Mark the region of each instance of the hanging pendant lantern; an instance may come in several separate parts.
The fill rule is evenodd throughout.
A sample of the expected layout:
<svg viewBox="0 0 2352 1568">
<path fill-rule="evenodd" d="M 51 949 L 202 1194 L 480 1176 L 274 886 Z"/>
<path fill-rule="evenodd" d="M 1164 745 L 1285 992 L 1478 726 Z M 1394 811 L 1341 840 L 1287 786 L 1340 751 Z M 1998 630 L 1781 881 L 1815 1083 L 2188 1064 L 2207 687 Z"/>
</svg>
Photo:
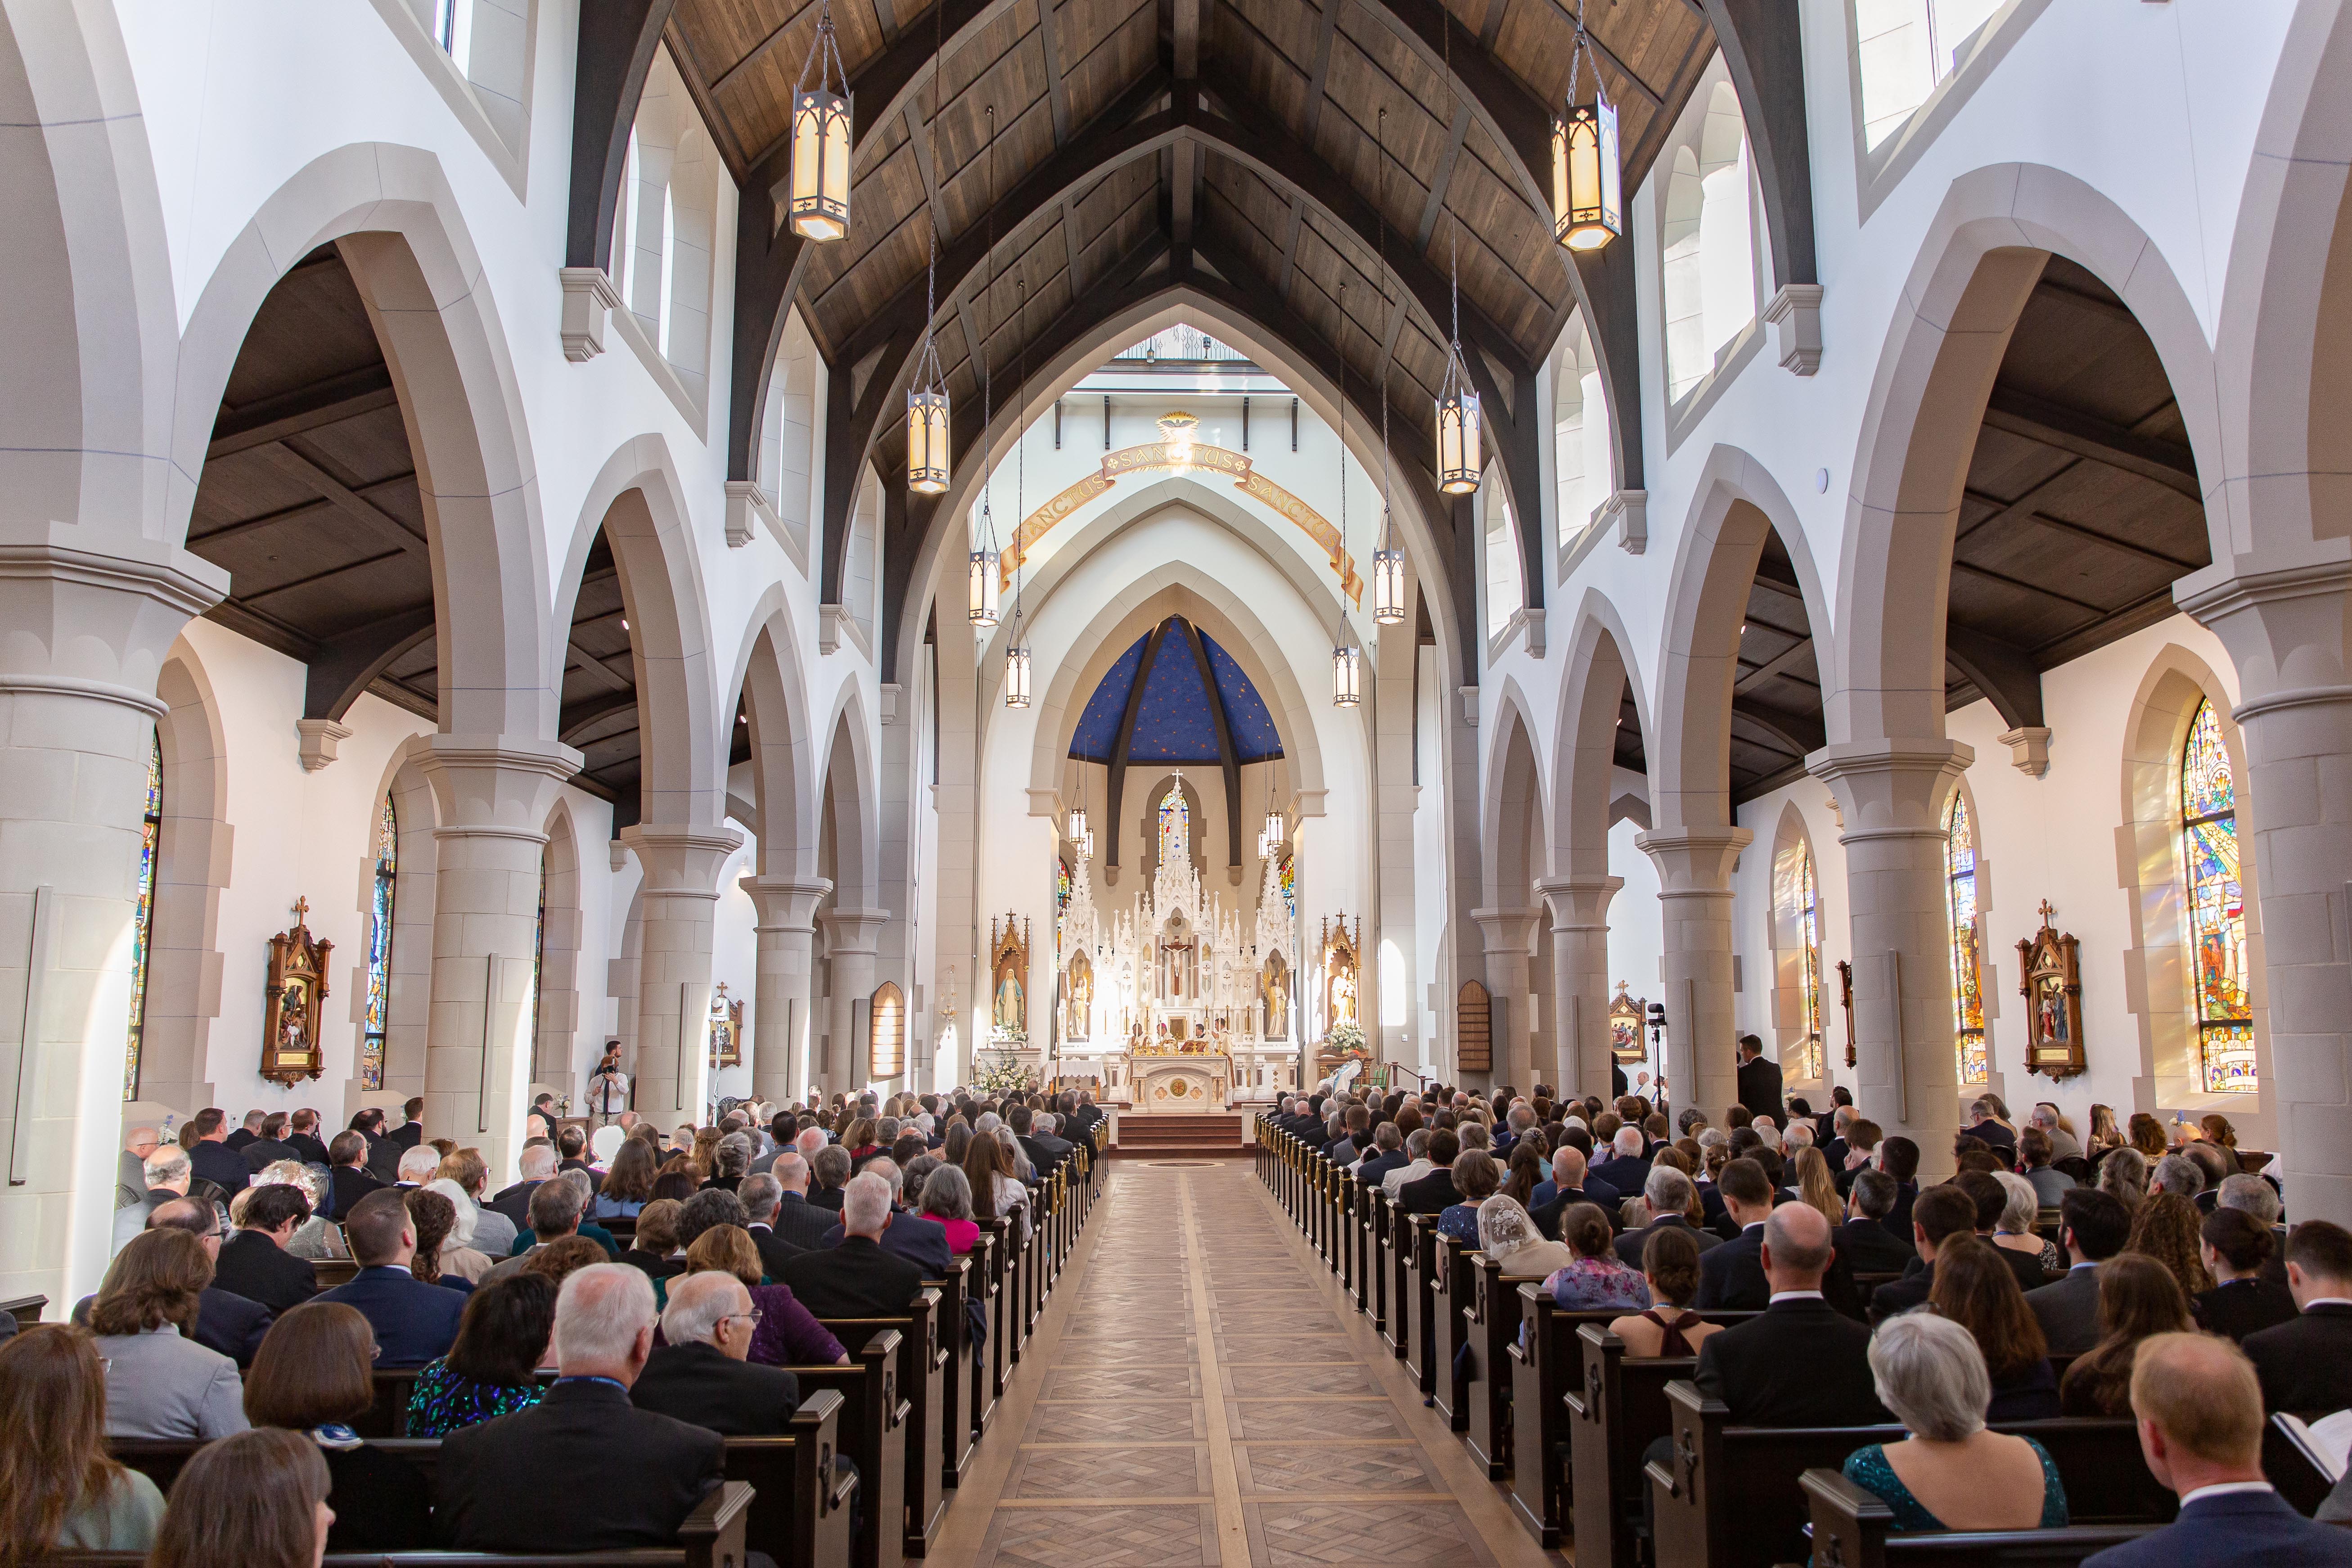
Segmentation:
<svg viewBox="0 0 2352 1568">
<path fill-rule="evenodd" d="M 1390 626 L 1401 624 L 1405 620 L 1405 578 L 1404 555 L 1402 549 L 1392 546 L 1375 551 L 1372 578 L 1375 623 Z"/>
<path fill-rule="evenodd" d="M 821 5 L 817 32 L 793 98 L 793 138 L 788 216 L 793 230 L 807 239 L 823 243 L 845 238 L 850 223 L 852 107 L 827 2 Z"/>
<path fill-rule="evenodd" d="M 986 541 L 970 555 L 970 620 L 974 626 L 992 627 L 999 623 L 999 554 Z"/>
<path fill-rule="evenodd" d="M 1436 406 L 1436 464 L 1441 491 L 1450 495 L 1473 494 L 1479 487 L 1481 461 L 1481 418 L 1479 396 L 1468 385 L 1457 345 L 1450 354 L 1445 377 Z"/>
<path fill-rule="evenodd" d="M 1590 105 L 1576 102 L 1578 79 L 1591 51 L 1580 20 L 1571 61 L 1571 75 L 1563 113 L 1553 124 L 1553 202 L 1556 240 L 1573 251 L 1598 250 L 1623 232 L 1622 177 L 1616 110 L 1607 98 L 1597 62 L 1593 60 L 1594 95 Z"/>
<path fill-rule="evenodd" d="M 939 375 L 936 354 L 927 340 L 925 353 L 931 376 L 908 392 L 908 473 L 909 489 L 919 494 L 940 495 L 950 489 L 950 396 Z"/>
<path fill-rule="evenodd" d="M 1025 710 L 1031 706 L 1031 651 L 1025 644 L 1017 643 L 1007 650 L 1005 675 L 1005 704 L 1008 709 Z"/>
<path fill-rule="evenodd" d="M 1361 700 L 1361 650 L 1351 639 L 1333 648 L 1334 705 L 1345 709 L 1358 708 Z"/>
<path fill-rule="evenodd" d="M 1262 842 L 1269 849 L 1281 844 L 1286 837 L 1286 825 L 1283 815 L 1279 811 L 1269 810 L 1265 821 Z"/>
</svg>

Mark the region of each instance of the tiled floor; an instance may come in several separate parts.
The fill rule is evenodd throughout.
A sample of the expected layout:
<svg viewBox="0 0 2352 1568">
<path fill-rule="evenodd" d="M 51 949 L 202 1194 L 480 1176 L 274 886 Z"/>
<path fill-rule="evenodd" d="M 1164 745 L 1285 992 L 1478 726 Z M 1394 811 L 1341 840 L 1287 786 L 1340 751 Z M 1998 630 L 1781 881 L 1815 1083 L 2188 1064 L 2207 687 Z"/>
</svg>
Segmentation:
<svg viewBox="0 0 2352 1568">
<path fill-rule="evenodd" d="M 1278 1213 L 1245 1160 L 1202 1162 L 1119 1162 L 970 1479 L 955 1496 L 932 1562 L 949 1568 L 1344 1568 L 1352 1563 L 1394 1568 L 1522 1568 L 1559 1560 L 1540 1552 L 1361 1318 L 1348 1306 L 1329 1272 Z"/>
</svg>

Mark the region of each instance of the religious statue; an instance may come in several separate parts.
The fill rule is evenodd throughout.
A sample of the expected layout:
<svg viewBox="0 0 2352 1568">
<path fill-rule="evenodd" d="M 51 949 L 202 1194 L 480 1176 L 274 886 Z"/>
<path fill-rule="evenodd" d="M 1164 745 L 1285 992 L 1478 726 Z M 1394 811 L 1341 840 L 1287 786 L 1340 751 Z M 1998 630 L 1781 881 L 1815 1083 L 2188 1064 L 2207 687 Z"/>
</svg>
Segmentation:
<svg viewBox="0 0 2352 1568">
<path fill-rule="evenodd" d="M 993 1021 L 1000 1031 L 1009 1034 L 1022 1032 L 1024 1016 L 1024 993 L 1019 980 L 1009 971 L 1000 976 L 995 997 Z"/>
<path fill-rule="evenodd" d="M 992 1032 L 997 1040 L 1026 1044 L 1028 1034 L 1025 985 L 1030 956 L 1027 923 L 1008 912 L 1001 925 L 992 918 L 991 938 L 992 969 Z"/>
<path fill-rule="evenodd" d="M 1094 993 L 1094 979 L 1091 963 L 1081 953 L 1073 959 L 1066 973 L 1065 987 L 1066 1013 L 1063 1029 L 1063 1037 L 1076 1041 L 1087 1040 L 1091 1034 L 1091 1013 Z"/>
<path fill-rule="evenodd" d="M 1289 988 L 1286 966 L 1279 952 L 1269 956 L 1261 979 L 1261 990 L 1265 1005 L 1265 1037 L 1270 1040 L 1286 1040 L 1289 1037 Z"/>
<path fill-rule="evenodd" d="M 1333 1024 L 1354 1020 L 1356 1016 L 1356 983 L 1352 973 L 1342 971 L 1333 975 L 1330 987 L 1332 1019 Z"/>
</svg>

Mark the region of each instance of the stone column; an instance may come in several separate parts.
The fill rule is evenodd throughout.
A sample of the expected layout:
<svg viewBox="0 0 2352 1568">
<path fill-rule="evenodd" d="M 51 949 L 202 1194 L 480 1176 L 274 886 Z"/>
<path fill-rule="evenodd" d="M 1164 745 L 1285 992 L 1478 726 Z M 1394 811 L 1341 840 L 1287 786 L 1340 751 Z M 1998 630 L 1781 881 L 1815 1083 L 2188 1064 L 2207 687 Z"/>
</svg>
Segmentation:
<svg viewBox="0 0 2352 1568">
<path fill-rule="evenodd" d="M 809 1087 L 810 1006 L 812 989 L 814 918 L 817 905 L 833 886 L 829 879 L 803 880 L 752 876 L 740 879 L 739 885 L 753 900 L 756 910 L 757 964 L 752 1037 L 754 1097 L 782 1106 L 804 1097 Z"/>
<path fill-rule="evenodd" d="M 882 929 L 892 917 L 887 910 L 865 908 L 835 909 L 817 916 L 827 929 L 830 983 L 827 1031 L 831 1041 L 831 1070 L 822 1075 L 824 1091 L 862 1089 L 867 1082 L 869 1066 L 865 1041 L 855 1037 L 856 1003 L 869 1000 L 876 984 L 877 943 Z"/>
<path fill-rule="evenodd" d="M 430 996 L 424 1094 L 426 1132 L 480 1148 L 495 1188 L 515 1179 L 532 1061 L 531 977 L 548 815 L 560 784 L 578 772 L 583 757 L 567 745 L 524 736 L 436 734 L 422 762 L 439 806 Z"/>
<path fill-rule="evenodd" d="M 1975 753 L 1966 744 L 1942 740 L 1877 741 L 1831 744 L 1807 758 L 1808 770 L 1831 786 L 1841 806 L 1854 973 L 1854 1035 L 1857 1057 L 1856 1106 L 1888 1134 L 1910 1137 L 1920 1146 L 1922 1177 L 1946 1175 L 1954 1168 L 1950 1131 L 1959 1124 L 1958 1075 L 1950 979 L 1943 816 L 1953 791 Z"/>
<path fill-rule="evenodd" d="M 1624 879 L 1612 877 L 1543 879 L 1535 887 L 1549 907 L 1553 942 L 1553 977 L 1557 1027 L 1551 1082 L 1560 1094 L 1596 1093 L 1607 1100 L 1612 1062 L 1608 1017 L 1610 995 L 1607 909 Z"/>
<path fill-rule="evenodd" d="M 710 1078 L 705 1039 L 712 979 L 712 939 L 720 870 L 743 840 L 741 831 L 730 826 L 642 825 L 623 829 L 619 837 L 639 860 L 642 875 L 635 1109 L 666 1132 L 685 1122 L 701 1123 Z"/>
<path fill-rule="evenodd" d="M 2240 700 L 2234 710 L 2248 766 L 2238 795 L 2240 837 L 2252 840 L 2252 891 L 2260 902 L 2271 1077 L 2262 1087 L 2266 1104 L 2276 1108 L 2291 1217 L 2352 1223 L 2352 568 L 2340 562 L 2266 573 L 2242 573 L 2178 600 L 2227 645 L 2240 679 Z"/>
<path fill-rule="evenodd" d="M 0 545 L 0 1141 L 8 1180 L 0 1185 L 0 1297 L 38 1292 L 61 1304 L 95 1290 L 110 1258 L 112 1178 L 125 1088 L 131 957 L 149 754 L 164 705 L 156 696 L 157 674 L 180 627 L 226 594 L 228 575 L 187 553 L 147 542 L 108 540 L 104 554 L 85 547 L 83 528 L 50 524 L 46 542 Z M 203 1079 L 204 1063 L 187 1063 L 183 1079 Z"/>
<path fill-rule="evenodd" d="M 1730 879 L 1739 856 L 1754 838 L 1751 830 L 1737 827 L 1703 827 L 1639 833 L 1633 842 L 1653 859 L 1660 874 L 1663 922 L 1662 1001 L 1667 1013 L 1665 1068 L 1670 1101 L 1675 1110 L 1696 1107 L 1717 1118 L 1737 1098 L 1736 1024 L 1733 1005 L 1733 900 Z"/>
<path fill-rule="evenodd" d="M 1489 1084 L 1510 1084 L 1524 1093 L 1531 1080 L 1533 993 L 1530 972 L 1532 938 L 1544 910 L 1532 907 L 1478 908 L 1471 911 L 1484 936 L 1486 984 L 1492 1000 L 1507 1004 L 1496 1008 L 1501 1026 L 1492 1032 L 1492 1064 Z"/>
</svg>

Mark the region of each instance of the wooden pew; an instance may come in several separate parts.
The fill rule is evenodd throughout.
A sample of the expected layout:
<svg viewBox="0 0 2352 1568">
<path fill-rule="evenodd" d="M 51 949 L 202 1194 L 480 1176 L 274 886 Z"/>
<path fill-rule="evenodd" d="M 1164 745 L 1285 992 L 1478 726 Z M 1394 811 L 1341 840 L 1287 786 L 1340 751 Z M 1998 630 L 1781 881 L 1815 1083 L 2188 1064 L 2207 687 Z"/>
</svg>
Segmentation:
<svg viewBox="0 0 2352 1568">
<path fill-rule="evenodd" d="M 1386 1312 L 1381 1326 L 1383 1340 L 1398 1361 L 1410 1361 L 1412 1345 L 1412 1291 L 1409 1260 L 1412 1238 L 1409 1221 L 1394 1200 L 1383 1191 L 1375 1196 L 1382 1210 L 1381 1269 L 1385 1284 Z"/>
<path fill-rule="evenodd" d="M 33 1294 L 0 1301 L 0 1311 L 5 1311 L 13 1317 L 20 1329 L 32 1326 L 44 1321 L 48 1303 L 45 1295 Z"/>
<path fill-rule="evenodd" d="M 1376 1185 L 1367 1186 L 1360 1181 L 1358 1186 L 1363 1250 L 1362 1276 L 1365 1293 L 1360 1300 L 1360 1310 L 1370 1316 L 1372 1326 L 1387 1341 L 1389 1305 L 1393 1269 L 1387 1249 L 1390 1212 L 1383 1194 Z"/>
<path fill-rule="evenodd" d="M 856 1346 L 846 1365 L 793 1365 L 788 1368 L 799 1379 L 804 1401 L 813 1391 L 830 1392 L 842 1400 L 836 1451 L 854 1461 L 858 1472 L 865 1525 L 844 1561 L 852 1568 L 899 1568 L 905 1560 L 905 1518 L 908 1484 L 906 1426 L 910 1414 L 904 1390 L 902 1354 L 907 1337 L 898 1323 L 868 1332 L 845 1321 L 825 1325 L 846 1346 Z"/>
<path fill-rule="evenodd" d="M 1589 1568 L 1635 1568 L 1638 1543 L 1631 1522 L 1642 1513 L 1644 1449 L 1671 1429 L 1665 1387 L 1695 1375 L 1696 1358 L 1628 1359 L 1623 1342 L 1602 1323 L 1587 1321 L 1574 1326 L 1578 1359 L 1569 1363 L 1572 1386 L 1563 1399 L 1569 1420 L 1570 1465 L 1563 1501 L 1572 1508 L 1575 1541 L 1580 1561 Z"/>
<path fill-rule="evenodd" d="M 940 1289 L 939 1325 L 944 1362 L 940 1399 L 940 1483 L 947 1489 L 958 1487 L 976 1450 L 973 1421 L 970 1414 L 971 1362 L 985 1349 L 984 1339 L 972 1335 L 967 1304 L 971 1301 L 980 1247 L 987 1245 L 989 1237 L 978 1237 L 973 1254 L 951 1259 L 951 1267 L 943 1279 L 925 1281 Z"/>
<path fill-rule="evenodd" d="M 1690 1383 L 1675 1382 L 1667 1386 L 1673 1452 L 1665 1462 L 1652 1460 L 1643 1468 L 1656 1515 L 1653 1561 L 1696 1568 L 1761 1568 L 1803 1558 L 1806 1498 L 1798 1479 L 1809 1468 L 1840 1469 L 1850 1453 L 1869 1444 L 1900 1441 L 1906 1433 L 1897 1426 L 1841 1428 L 1732 1427 L 1725 1405 L 1706 1398 Z M 2064 1420 L 2000 1425 L 1996 1430 L 2032 1435 L 2049 1451 L 2066 1484 L 2072 1518 L 2087 1524 L 2167 1522 L 2178 1502 L 2146 1469 L 2131 1419 Z"/>
<path fill-rule="evenodd" d="M 1474 1459 L 1485 1466 L 1490 1480 L 1501 1481 L 1511 1470 L 1515 1450 L 1512 1414 L 1515 1390 L 1514 1363 L 1510 1352 L 1524 1323 L 1518 1291 L 1521 1285 L 1541 1283 L 1503 1275 L 1501 1265 L 1478 1250 L 1463 1255 L 1470 1278 L 1469 1303 L 1464 1313 L 1470 1353 L 1465 1397 L 1466 1441 Z"/>
<path fill-rule="evenodd" d="M 1349 1249 L 1350 1288 L 1359 1314 L 1374 1314 L 1372 1277 L 1378 1254 L 1373 1231 L 1375 1206 L 1363 1184 L 1352 1173 L 1345 1176 L 1349 1218 L 1347 1245 Z"/>
<path fill-rule="evenodd" d="M 355 1260 L 350 1258 L 313 1260 L 314 1274 L 320 1291 L 330 1289 L 350 1282 L 355 1278 L 360 1267 Z"/>
<path fill-rule="evenodd" d="M 1427 1216 L 1430 1235 L 1431 1350 L 1433 1364 L 1425 1392 L 1433 1393 L 1435 1407 L 1456 1433 L 1468 1430 L 1467 1385 L 1462 1352 L 1469 1342 L 1474 1273 L 1468 1261 L 1472 1249 L 1464 1243 L 1438 1232 L 1438 1216 Z"/>
<path fill-rule="evenodd" d="M 1433 1265 L 1436 1216 L 1402 1214 L 1396 1217 L 1405 1226 L 1401 1249 L 1406 1354 L 1425 1401 L 1433 1403 L 1436 1386 L 1435 1331 L 1432 1320 L 1433 1308 Z"/>
<path fill-rule="evenodd" d="M 2132 1540 L 2161 1526 L 2152 1522 L 2075 1525 L 2055 1530 L 1904 1532 L 1892 1530 L 1893 1512 L 1880 1498 L 1828 1468 L 1803 1471 L 1801 1484 L 1810 1507 L 1814 1562 L 1823 1568 L 1895 1568 L 1898 1564 L 1933 1563 L 1937 1568 L 2010 1568 L 2013 1565 L 2052 1568 L 2078 1563 L 2093 1552 Z"/>
<path fill-rule="evenodd" d="M 1002 1307 L 1001 1284 L 1004 1239 L 1003 1221 L 982 1222 L 971 1256 L 972 1269 L 967 1276 L 967 1289 L 983 1307 L 988 1324 L 985 1334 L 970 1347 L 966 1370 L 969 1390 L 964 1403 L 969 1436 L 965 1451 L 958 1461 L 959 1478 L 968 1468 L 978 1440 L 996 1415 L 1001 1381 L 997 1359 Z"/>
<path fill-rule="evenodd" d="M 898 1534 L 904 1557 L 925 1557 L 942 1523 L 945 1510 L 940 1418 L 946 1359 L 941 1350 L 940 1292 L 932 1286 L 919 1291 L 908 1313 L 902 1317 L 820 1320 L 845 1346 L 868 1336 L 895 1335 L 895 1375 L 903 1428 L 899 1437 L 903 1516 Z"/>
</svg>

